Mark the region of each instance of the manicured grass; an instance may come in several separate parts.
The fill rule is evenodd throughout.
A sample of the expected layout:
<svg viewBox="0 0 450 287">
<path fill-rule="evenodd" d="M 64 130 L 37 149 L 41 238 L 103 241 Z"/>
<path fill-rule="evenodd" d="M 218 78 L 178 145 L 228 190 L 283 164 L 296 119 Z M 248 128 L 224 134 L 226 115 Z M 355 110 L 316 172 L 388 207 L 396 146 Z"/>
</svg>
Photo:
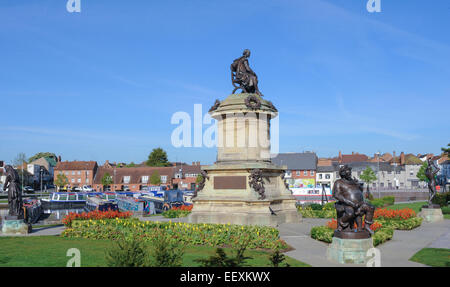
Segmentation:
<svg viewBox="0 0 450 287">
<path fill-rule="evenodd" d="M 444 218 L 445 219 L 449 219 L 450 221 L 450 214 L 443 214 Z"/>
<path fill-rule="evenodd" d="M 425 248 L 423 249 L 422 249 L 410 258 L 409 260 L 412 261 L 435 267 L 450 267 L 450 249 L 434 248 Z"/>
<path fill-rule="evenodd" d="M 47 267 L 66 266 L 67 262 L 70 258 L 66 256 L 67 250 L 71 248 L 79 248 L 81 255 L 81 266 L 85 267 L 106 266 L 105 252 L 111 248 L 114 243 L 108 240 L 96 240 L 77 238 L 68 238 L 56 236 L 39 236 L 33 237 L 0 237 L 0 266 L 7 266 L 24 267 L 32 266 Z M 215 248 L 206 246 L 187 247 L 183 259 L 183 266 L 190 267 L 199 266 L 195 259 L 206 258 L 215 253 Z M 254 258 L 247 261 L 247 266 L 261 267 L 270 266 L 269 253 L 264 251 L 252 250 L 248 250 L 244 255 Z M 304 267 L 309 265 L 286 256 L 286 262 L 293 267 Z M 230 249 L 224 248 L 227 254 L 231 255 L 233 251 Z"/>
<path fill-rule="evenodd" d="M 426 203 L 424 200 L 423 202 L 419 202 L 405 203 L 391 205 L 386 207 L 388 209 L 396 210 L 405 208 L 409 208 L 413 209 L 416 213 L 417 214 L 419 213 L 422 206 L 426 204 Z"/>
</svg>

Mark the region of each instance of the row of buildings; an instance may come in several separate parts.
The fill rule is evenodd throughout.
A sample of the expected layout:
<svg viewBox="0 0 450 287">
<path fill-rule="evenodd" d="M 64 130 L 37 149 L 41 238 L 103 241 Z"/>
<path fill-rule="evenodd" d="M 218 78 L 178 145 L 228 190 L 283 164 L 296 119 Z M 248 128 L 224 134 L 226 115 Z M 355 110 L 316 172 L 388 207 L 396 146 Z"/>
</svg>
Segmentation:
<svg viewBox="0 0 450 287">
<path fill-rule="evenodd" d="M 375 173 L 377 180 L 370 185 L 371 188 L 384 189 L 415 189 L 427 186 L 425 182 L 421 182 L 417 175 L 422 164 L 430 157 L 440 169 L 439 176 L 443 178 L 450 185 L 450 161 L 446 155 L 441 155 L 435 156 L 432 154 L 417 155 L 401 153 L 398 157 L 395 153 L 376 154 L 372 157 L 360 153 L 345 154 L 339 153 L 338 157 L 328 158 L 318 158 L 316 154 L 312 152 L 304 152 L 302 153 L 283 153 L 277 155 L 271 159 L 275 164 L 288 166 L 285 177 L 291 188 L 304 187 L 312 187 L 324 185 L 329 187 L 333 186 L 335 180 L 339 178 L 338 172 L 340 167 L 345 164 L 352 168 L 352 176 L 362 181 L 360 177 L 362 173 L 366 168 L 370 167 Z"/>
<path fill-rule="evenodd" d="M 58 174 L 64 174 L 67 179 L 67 187 L 72 188 L 77 187 L 81 187 L 85 185 L 90 186 L 98 191 L 104 190 L 104 179 L 109 177 L 110 181 L 109 188 L 113 191 L 124 191 L 122 190 L 137 191 L 142 190 L 155 185 L 163 186 L 169 189 L 178 189 L 191 190 L 195 189 L 196 181 L 201 169 L 200 162 L 194 162 L 190 165 L 183 163 L 174 163 L 170 166 L 164 167 L 150 167 L 143 165 L 128 167 L 125 165 L 120 165 L 106 161 L 103 165 L 99 166 L 96 161 L 62 161 L 57 163 L 54 174 L 54 181 L 57 181 Z M 152 184 L 151 179 L 153 175 L 159 177 L 159 184 Z"/>
</svg>

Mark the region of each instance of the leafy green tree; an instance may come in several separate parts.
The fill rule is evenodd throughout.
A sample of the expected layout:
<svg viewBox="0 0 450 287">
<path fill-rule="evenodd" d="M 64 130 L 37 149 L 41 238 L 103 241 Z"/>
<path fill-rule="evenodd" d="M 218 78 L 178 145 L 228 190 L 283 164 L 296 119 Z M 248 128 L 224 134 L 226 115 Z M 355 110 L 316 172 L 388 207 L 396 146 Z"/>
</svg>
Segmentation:
<svg viewBox="0 0 450 287">
<path fill-rule="evenodd" d="M 64 175 L 66 174 L 60 173 L 59 173 L 56 178 L 55 182 L 54 182 L 57 187 L 59 187 L 59 189 L 63 187 L 69 183 L 68 178 Z"/>
<path fill-rule="evenodd" d="M 126 165 L 126 167 L 136 167 L 136 164 L 133 162 L 129 163 L 131 164 Z"/>
<path fill-rule="evenodd" d="M 28 159 L 28 162 L 31 162 L 37 159 L 44 157 L 48 157 L 52 158 L 56 161 L 57 161 L 57 157 L 54 153 L 46 152 L 40 152 L 36 154 Z"/>
<path fill-rule="evenodd" d="M 169 161 L 168 160 L 167 153 L 161 148 L 154 148 L 148 157 L 148 161 L 147 159 L 146 164 L 148 166 L 169 166 L 171 165 Z"/>
<path fill-rule="evenodd" d="M 158 171 L 154 171 L 151 176 L 150 181 L 151 184 L 154 185 L 160 185 L 161 183 L 161 179 L 160 175 Z"/>
<path fill-rule="evenodd" d="M 366 168 L 362 173 L 360 176 L 361 180 L 363 180 L 367 185 L 367 191 L 369 191 L 369 187 L 370 183 L 371 183 L 377 180 L 377 177 L 375 173 L 370 167 L 366 167 Z"/>
<path fill-rule="evenodd" d="M 428 178 L 426 177 L 425 172 L 428 166 L 428 164 L 426 160 L 422 165 L 417 173 L 417 175 L 416 175 L 419 180 L 424 182 L 428 182 Z"/>
<path fill-rule="evenodd" d="M 450 156 L 450 142 L 447 146 L 447 148 L 444 147 L 440 149 L 445 153 L 443 154 L 446 154 L 448 156 Z"/>
<path fill-rule="evenodd" d="M 110 185 L 114 182 L 113 181 L 112 177 L 107 171 L 102 178 L 101 181 L 101 182 L 103 186 L 104 189 L 105 187 Z"/>
</svg>

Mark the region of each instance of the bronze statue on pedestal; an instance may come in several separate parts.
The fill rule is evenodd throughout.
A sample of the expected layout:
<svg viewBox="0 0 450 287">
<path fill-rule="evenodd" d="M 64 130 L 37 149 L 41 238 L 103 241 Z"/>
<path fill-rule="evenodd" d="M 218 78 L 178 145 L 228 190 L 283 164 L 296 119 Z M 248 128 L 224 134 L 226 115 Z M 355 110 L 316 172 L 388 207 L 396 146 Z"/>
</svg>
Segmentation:
<svg viewBox="0 0 450 287">
<path fill-rule="evenodd" d="M 428 165 L 425 171 L 425 176 L 427 177 L 428 181 L 429 196 L 428 203 L 428 207 L 436 207 L 438 208 L 441 207 L 437 205 L 435 206 L 431 203 L 436 194 L 436 175 L 439 171 L 440 170 L 431 159 L 430 157 L 427 161 Z"/>
<path fill-rule="evenodd" d="M 241 89 L 245 93 L 255 93 L 262 97 L 263 96 L 259 90 L 258 85 L 258 79 L 256 74 L 250 67 L 248 61 L 249 56 L 250 58 L 250 50 L 245 49 L 242 56 L 239 58 L 234 60 L 230 67 L 231 71 L 231 76 L 232 84 L 235 88 L 232 93 L 234 94 L 237 89 Z"/>
<path fill-rule="evenodd" d="M 9 216 L 16 217 L 19 219 L 23 219 L 24 216 L 23 209 L 22 193 L 20 187 L 19 176 L 16 170 L 10 165 L 7 165 L 3 167 L 4 172 L 5 170 L 6 176 L 5 182 L 3 188 L 8 191 Z"/>
<path fill-rule="evenodd" d="M 346 239 L 356 239 L 369 238 L 373 232 L 370 228 L 373 218 L 375 207 L 364 201 L 362 184 L 361 186 L 357 179 L 351 177 L 351 168 L 345 164 L 339 171 L 340 179 L 335 182 L 333 188 L 333 197 L 337 200 L 335 204 L 337 215 L 337 228 L 335 231 L 334 236 Z M 363 225 L 363 215 L 364 217 L 364 228 Z"/>
</svg>

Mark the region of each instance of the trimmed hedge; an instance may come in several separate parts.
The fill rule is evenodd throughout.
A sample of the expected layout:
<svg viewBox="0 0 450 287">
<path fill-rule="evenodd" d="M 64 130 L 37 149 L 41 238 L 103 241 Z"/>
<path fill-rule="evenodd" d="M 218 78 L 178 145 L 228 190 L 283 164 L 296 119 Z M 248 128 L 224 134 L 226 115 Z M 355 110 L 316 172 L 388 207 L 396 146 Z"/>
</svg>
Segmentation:
<svg viewBox="0 0 450 287">
<path fill-rule="evenodd" d="M 437 204 L 439 204 L 441 207 L 446 206 L 447 206 L 449 201 L 450 201 L 450 192 L 445 192 L 447 193 L 436 193 L 435 197 L 433 198 L 432 203 Z"/>
<path fill-rule="evenodd" d="M 450 214 L 450 207 L 446 206 L 445 207 L 441 207 L 442 213 L 445 214 Z"/>
<path fill-rule="evenodd" d="M 336 211 L 334 206 L 334 202 L 330 202 L 322 206 L 322 205 L 318 204 L 313 204 L 305 206 L 304 207 L 300 206 L 299 205 L 298 210 L 302 215 L 302 217 L 307 218 L 336 218 Z"/>
<path fill-rule="evenodd" d="M 423 220 L 423 218 L 417 217 L 413 217 L 405 220 L 393 219 L 388 220 L 382 219 L 376 221 L 378 221 L 384 226 L 392 228 L 396 230 L 411 230 L 420 226 Z"/>
<path fill-rule="evenodd" d="M 395 203 L 395 197 L 393 196 L 384 196 L 384 197 L 371 200 L 370 199 L 370 203 L 376 207 L 383 207 L 387 206 L 392 205 Z"/>
</svg>

